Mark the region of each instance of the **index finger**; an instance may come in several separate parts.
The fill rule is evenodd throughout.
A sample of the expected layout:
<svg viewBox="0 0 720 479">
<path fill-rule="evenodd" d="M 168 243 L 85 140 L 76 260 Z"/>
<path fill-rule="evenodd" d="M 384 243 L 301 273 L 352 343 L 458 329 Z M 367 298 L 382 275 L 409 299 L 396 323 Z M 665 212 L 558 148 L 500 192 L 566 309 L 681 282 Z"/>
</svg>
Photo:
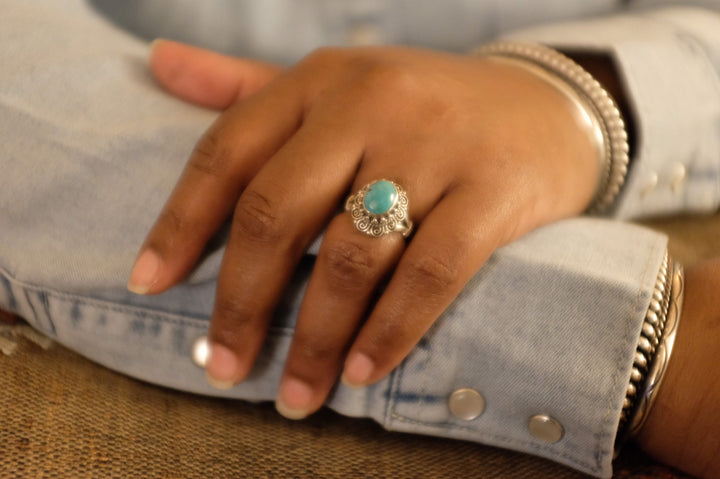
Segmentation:
<svg viewBox="0 0 720 479">
<path fill-rule="evenodd" d="M 142 246 L 130 276 L 127 289 L 138 294 L 155 294 L 165 291 L 183 278 L 192 268 L 209 240 L 229 216 L 242 190 L 263 164 L 300 125 L 302 114 L 302 102 L 297 89 L 293 88 L 289 78 L 281 77 L 256 95 L 224 112 L 198 142 L 177 184 Z"/>
</svg>

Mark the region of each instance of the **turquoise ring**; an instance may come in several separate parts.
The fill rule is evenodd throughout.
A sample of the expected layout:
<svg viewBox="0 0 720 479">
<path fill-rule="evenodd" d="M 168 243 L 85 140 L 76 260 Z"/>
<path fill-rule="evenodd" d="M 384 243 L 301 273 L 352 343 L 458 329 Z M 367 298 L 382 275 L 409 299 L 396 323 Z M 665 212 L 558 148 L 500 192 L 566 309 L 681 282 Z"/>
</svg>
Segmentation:
<svg viewBox="0 0 720 479">
<path fill-rule="evenodd" d="M 356 193 L 348 197 L 345 204 L 345 210 L 350 212 L 355 226 L 359 231 L 374 237 L 379 237 L 394 232 L 400 232 L 406 239 L 410 234 L 414 225 L 408 216 L 408 199 L 407 194 L 401 186 L 390 180 L 382 179 L 365 185 Z"/>
</svg>

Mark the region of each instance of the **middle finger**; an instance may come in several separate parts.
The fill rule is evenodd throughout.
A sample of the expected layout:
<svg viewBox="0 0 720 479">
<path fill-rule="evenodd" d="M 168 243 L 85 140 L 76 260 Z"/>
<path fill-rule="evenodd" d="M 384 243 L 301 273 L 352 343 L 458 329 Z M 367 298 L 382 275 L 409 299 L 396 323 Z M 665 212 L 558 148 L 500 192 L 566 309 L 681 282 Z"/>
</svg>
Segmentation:
<svg viewBox="0 0 720 479">
<path fill-rule="evenodd" d="M 228 388 L 240 381 L 248 374 L 261 347 L 274 307 L 300 257 L 333 212 L 351 182 L 363 152 L 362 137 L 348 127 L 330 129 L 333 118 L 314 118 L 310 115 L 298 131 L 266 164 L 244 191 L 236 205 L 230 237 L 220 270 L 214 310 L 211 321 L 209 335 L 211 352 L 206 367 L 208 378 L 216 387 Z M 328 138 L 327 131 L 334 131 Z"/>
</svg>

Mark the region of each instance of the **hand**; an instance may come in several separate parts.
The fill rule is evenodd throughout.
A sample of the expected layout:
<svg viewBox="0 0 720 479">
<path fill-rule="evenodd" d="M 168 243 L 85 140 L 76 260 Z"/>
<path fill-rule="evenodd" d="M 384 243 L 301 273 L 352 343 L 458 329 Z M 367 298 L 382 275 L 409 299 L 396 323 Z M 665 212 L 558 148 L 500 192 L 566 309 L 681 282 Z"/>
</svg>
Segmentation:
<svg viewBox="0 0 720 479">
<path fill-rule="evenodd" d="M 582 212 L 591 200 L 597 181 L 597 164 L 592 140 L 575 119 L 572 106 L 560 92 L 521 68 L 491 59 L 398 48 L 320 49 L 283 73 L 271 67 L 167 43 L 156 46 L 151 63 L 157 79 L 173 93 L 204 105 L 228 107 L 198 143 L 179 182 L 141 249 L 128 286 L 134 291 L 153 294 L 168 290 L 190 271 L 211 235 L 233 214 L 232 230 L 221 268 L 210 329 L 211 353 L 206 368 L 211 383 L 226 388 L 246 378 L 260 349 L 273 309 L 290 275 L 311 241 L 328 226 L 301 308 L 279 391 L 277 408 L 288 417 L 300 418 L 320 408 L 341 371 L 346 384 L 359 387 L 378 381 L 399 364 L 495 249 L 543 224 Z M 348 194 L 379 178 L 394 180 L 409 193 L 409 216 L 417 227 L 409 242 L 396 232 L 375 239 L 355 229 L 349 213 L 336 215 L 337 207 Z M 374 293 L 388 279 L 387 285 L 374 307 L 368 308 Z"/>
</svg>

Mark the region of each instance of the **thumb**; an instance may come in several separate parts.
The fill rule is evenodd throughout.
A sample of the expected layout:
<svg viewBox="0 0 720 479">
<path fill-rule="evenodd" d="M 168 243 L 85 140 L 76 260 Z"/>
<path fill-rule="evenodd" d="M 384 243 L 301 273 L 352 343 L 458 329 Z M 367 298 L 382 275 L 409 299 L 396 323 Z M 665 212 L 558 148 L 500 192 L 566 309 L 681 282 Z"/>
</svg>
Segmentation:
<svg viewBox="0 0 720 479">
<path fill-rule="evenodd" d="M 276 65 L 231 57 L 203 49 L 171 41 L 159 39 L 151 43 L 150 70 L 160 85 L 172 94 L 186 101 L 214 109 L 225 109 L 235 102 L 251 95 L 273 79 L 282 69 Z"/>
</svg>

